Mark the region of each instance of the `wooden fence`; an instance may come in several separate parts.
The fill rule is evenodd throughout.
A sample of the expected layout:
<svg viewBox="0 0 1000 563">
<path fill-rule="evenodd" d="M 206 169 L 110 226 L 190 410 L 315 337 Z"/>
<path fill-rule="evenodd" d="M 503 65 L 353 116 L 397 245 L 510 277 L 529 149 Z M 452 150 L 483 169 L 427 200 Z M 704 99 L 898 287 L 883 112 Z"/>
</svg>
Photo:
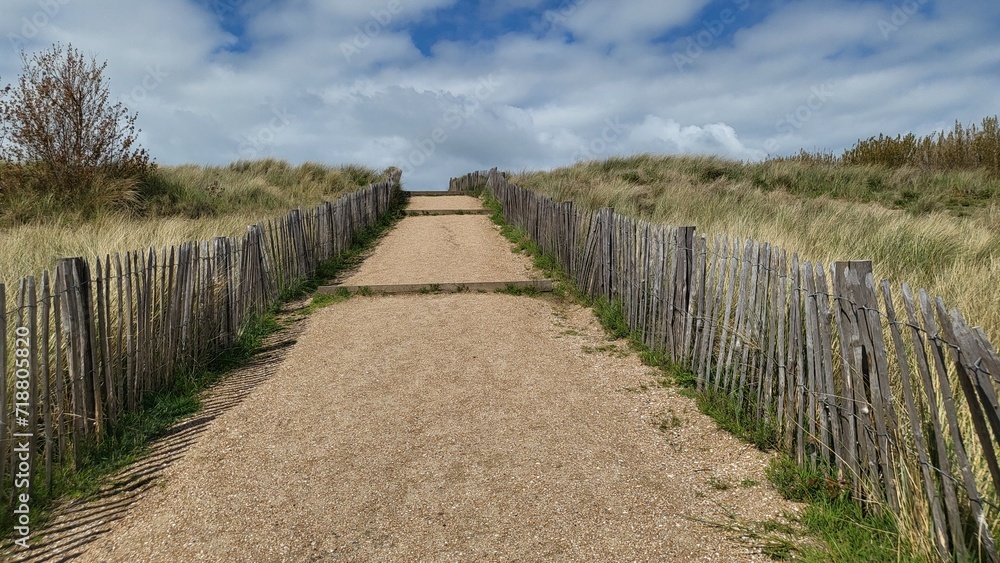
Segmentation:
<svg viewBox="0 0 1000 563">
<path fill-rule="evenodd" d="M 19 473 L 29 476 L 27 487 L 51 487 L 53 467 L 69 460 L 78 465 L 84 445 L 99 440 L 125 412 L 136 411 L 148 394 L 171 385 L 176 376 L 232 346 L 247 321 L 276 302 L 283 290 L 314 273 L 321 261 L 333 258 L 349 247 L 355 236 L 389 210 L 399 190 L 399 175 L 308 211 L 294 210 L 282 218 L 252 225 L 242 237 L 223 238 L 101 257 L 92 262 L 79 257 L 59 261 L 54 273 L 21 279 L 14 296 L 0 283 L 0 370 L 9 376 L 0 388 L 0 493 L 7 502 L 26 490 L 17 482 Z"/>
<path fill-rule="evenodd" d="M 477 171 L 458 178 L 452 178 L 449 183 L 449 192 L 462 193 L 476 193 L 480 190 L 486 187 L 486 184 L 490 175 L 490 171 Z"/>
<path fill-rule="evenodd" d="M 886 508 L 930 539 L 940 560 L 998 560 L 994 539 L 1000 520 L 1000 468 L 995 450 L 1000 433 L 1000 359 L 983 331 L 971 327 L 958 311 L 905 284 L 895 293 L 887 281 L 875 282 L 870 262 L 837 262 L 829 268 L 806 262 L 771 245 L 755 241 L 698 236 L 694 227 L 668 227 L 622 216 L 607 208 L 590 213 L 571 202 L 559 203 L 512 184 L 494 169 L 486 187 L 501 202 L 507 222 L 526 231 L 548 254 L 552 254 L 586 294 L 621 302 L 628 324 L 652 348 L 663 352 L 696 375 L 699 389 L 730 394 L 754 416 L 772 423 L 780 430 L 784 449 L 804 465 L 826 469 L 861 503 Z"/>
</svg>

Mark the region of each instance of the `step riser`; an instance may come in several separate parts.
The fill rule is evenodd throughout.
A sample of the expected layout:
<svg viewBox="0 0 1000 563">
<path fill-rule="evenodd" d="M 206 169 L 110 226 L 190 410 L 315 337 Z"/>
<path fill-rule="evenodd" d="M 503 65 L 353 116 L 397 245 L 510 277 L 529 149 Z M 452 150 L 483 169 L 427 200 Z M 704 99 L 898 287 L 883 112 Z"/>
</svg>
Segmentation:
<svg viewBox="0 0 1000 563">
<path fill-rule="evenodd" d="M 405 213 L 408 216 L 433 216 L 456 215 L 489 215 L 492 213 L 488 210 L 470 209 L 468 210 L 406 210 Z"/>
<path fill-rule="evenodd" d="M 530 290 L 541 292 L 551 292 L 553 288 L 552 280 L 519 280 L 517 281 L 485 282 L 427 284 L 401 284 L 358 286 L 322 286 L 316 292 L 320 294 L 334 294 L 346 290 L 352 294 L 362 292 L 374 294 L 406 294 L 429 293 L 490 292 L 500 291 L 509 289 Z"/>
</svg>

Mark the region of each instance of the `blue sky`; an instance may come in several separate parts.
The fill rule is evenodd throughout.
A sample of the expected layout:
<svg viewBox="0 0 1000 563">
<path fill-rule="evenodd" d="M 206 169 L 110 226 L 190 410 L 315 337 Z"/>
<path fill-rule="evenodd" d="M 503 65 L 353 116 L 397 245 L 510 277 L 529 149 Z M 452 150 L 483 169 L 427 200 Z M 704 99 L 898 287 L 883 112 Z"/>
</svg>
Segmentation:
<svg viewBox="0 0 1000 563">
<path fill-rule="evenodd" d="M 120 0 L 4 0 L 0 52 L 0 84 L 15 81 L 20 68 L 20 50 L 37 51 L 59 40 L 107 62 L 112 93 L 138 113 L 142 142 L 161 164 L 223 164 L 240 159 L 269 157 L 404 168 L 404 183 L 411 189 L 443 189 L 449 177 L 495 166 L 512 170 L 548 168 L 631 153 L 708 154 L 747 160 L 797 152 L 799 148 L 840 151 L 862 138 L 881 133 L 927 133 L 1000 113 L 1000 2 L 981 0 L 948 3 L 931 0 L 819 0 L 807 1 L 725 0 L 629 1 L 511 0 L 507 2 L 458 2 L 451 0 L 379 0 L 355 3 L 314 0 L 161 0 L 155 3 Z"/>
</svg>

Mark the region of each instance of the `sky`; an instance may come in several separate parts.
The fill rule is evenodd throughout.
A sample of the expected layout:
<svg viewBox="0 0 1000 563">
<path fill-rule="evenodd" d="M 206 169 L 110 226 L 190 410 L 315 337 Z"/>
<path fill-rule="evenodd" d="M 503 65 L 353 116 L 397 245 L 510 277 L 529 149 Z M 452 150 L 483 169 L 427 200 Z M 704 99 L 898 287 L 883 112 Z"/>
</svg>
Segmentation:
<svg viewBox="0 0 1000 563">
<path fill-rule="evenodd" d="M 556 168 L 580 161 L 639 153 L 712 155 L 752 161 L 805 149 L 838 152 L 873 134 L 925 134 L 1000 114 L 1000 2 L 993 0 L 936 1 L 932 0 L 658 0 L 509 0 L 505 2 L 438 0 L 376 0 L 369 2 L 317 0 L 0 0 L 0 85 L 15 82 L 22 67 L 21 54 L 44 50 L 56 42 L 69 44 L 103 63 L 112 95 L 138 114 L 140 141 L 158 163 L 220 165 L 238 160 L 272 157 L 290 161 L 401 167 L 407 190 L 446 190 L 448 178 L 494 167 L 514 171 Z"/>
</svg>

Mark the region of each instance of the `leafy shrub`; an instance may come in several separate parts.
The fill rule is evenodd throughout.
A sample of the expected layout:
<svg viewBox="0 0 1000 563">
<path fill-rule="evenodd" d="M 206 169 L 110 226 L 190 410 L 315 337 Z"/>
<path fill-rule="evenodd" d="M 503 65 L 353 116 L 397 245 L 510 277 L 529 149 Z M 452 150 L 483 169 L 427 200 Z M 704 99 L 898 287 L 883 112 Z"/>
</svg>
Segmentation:
<svg viewBox="0 0 1000 563">
<path fill-rule="evenodd" d="M 22 52 L 23 71 L 16 85 L 9 85 L 0 90 L 0 160 L 3 164 L 1 187 L 8 193 L 22 189 L 51 194 L 68 204 L 81 204 L 93 208 L 126 203 L 134 197 L 137 182 L 153 168 L 148 152 L 138 145 L 136 118 L 121 102 L 112 103 L 108 86 L 102 74 L 108 63 L 99 64 L 72 47 L 55 44 L 51 49 L 29 56 Z"/>
</svg>

